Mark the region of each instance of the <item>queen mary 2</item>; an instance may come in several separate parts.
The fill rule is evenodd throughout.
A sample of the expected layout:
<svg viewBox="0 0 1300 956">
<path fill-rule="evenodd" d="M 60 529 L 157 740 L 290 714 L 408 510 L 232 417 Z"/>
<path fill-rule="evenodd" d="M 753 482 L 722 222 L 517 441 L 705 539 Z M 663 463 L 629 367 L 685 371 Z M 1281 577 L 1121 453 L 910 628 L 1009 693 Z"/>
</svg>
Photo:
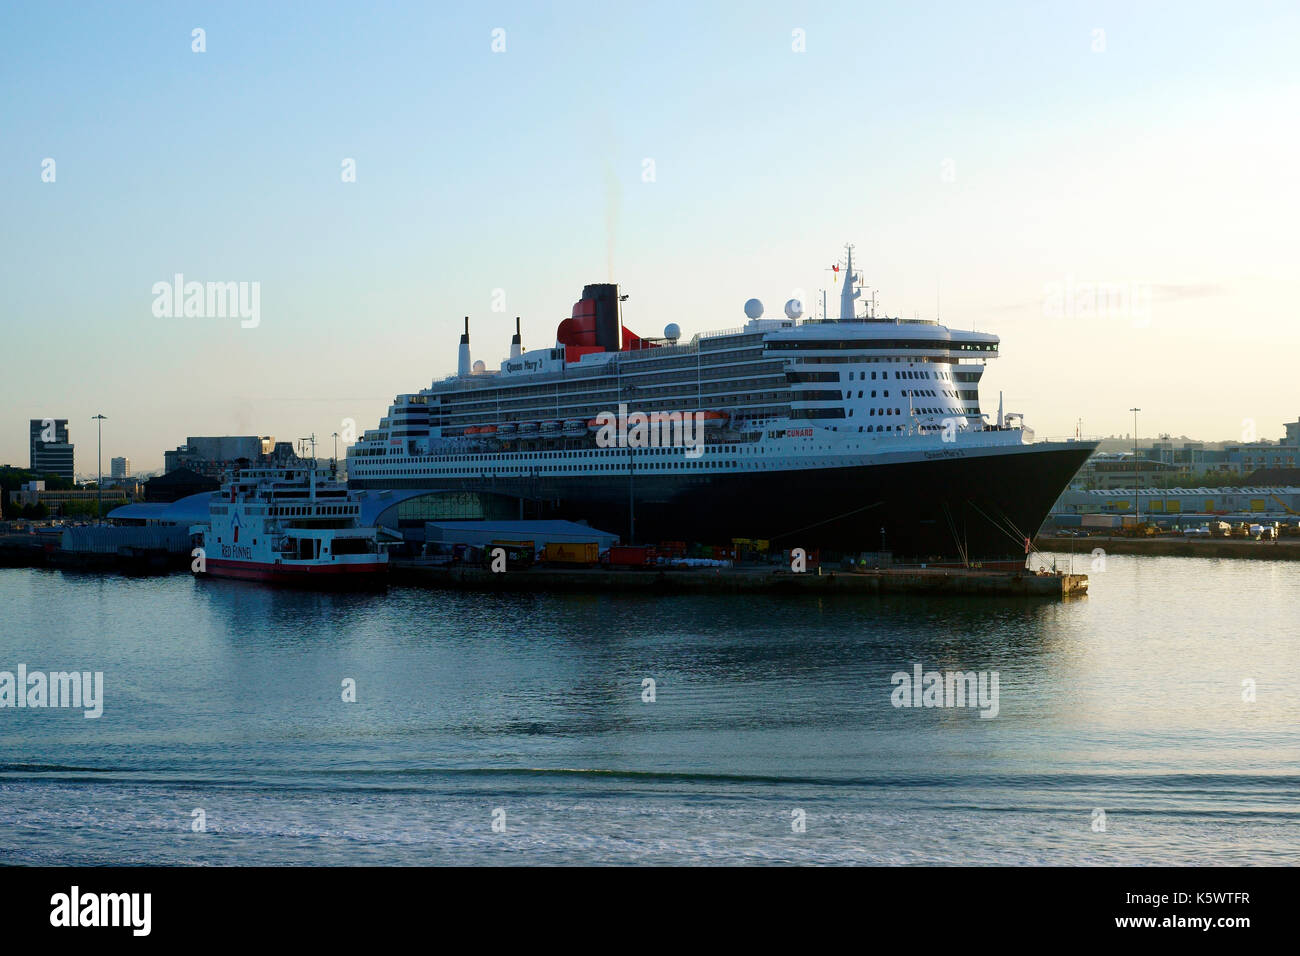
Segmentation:
<svg viewBox="0 0 1300 956">
<path fill-rule="evenodd" d="M 1037 441 L 1019 413 L 982 413 L 978 387 L 986 363 L 1000 354 L 997 335 L 955 330 L 931 321 L 885 317 L 859 307 L 861 292 L 849 245 L 843 262 L 840 318 L 802 319 L 802 304 L 791 299 L 780 318 L 764 318 L 758 300 L 746 302 L 744 327 L 683 337 L 674 321 L 660 338 L 643 338 L 623 326 L 619 285 L 590 284 L 558 328 L 554 346 L 524 352 L 517 320 L 509 355 L 495 371 L 471 360 L 468 318 L 460 342 L 457 374 L 396 398 L 385 418 L 348 449 L 349 487 L 368 489 L 422 489 L 473 498 L 484 512 L 581 521 L 639 542 L 682 541 L 722 544 L 736 537 L 767 539 L 775 550 L 798 547 L 847 554 L 888 549 L 899 559 L 976 563 L 1024 556 L 1028 544 L 1058 496 L 1097 445 L 1080 439 Z"/>
</svg>

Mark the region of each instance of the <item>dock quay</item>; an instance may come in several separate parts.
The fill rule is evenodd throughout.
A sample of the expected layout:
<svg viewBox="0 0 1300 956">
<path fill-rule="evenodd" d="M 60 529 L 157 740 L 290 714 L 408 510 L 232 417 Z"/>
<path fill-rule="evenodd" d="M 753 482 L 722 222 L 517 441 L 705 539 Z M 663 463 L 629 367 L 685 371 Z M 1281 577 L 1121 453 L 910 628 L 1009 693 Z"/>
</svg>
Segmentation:
<svg viewBox="0 0 1300 956">
<path fill-rule="evenodd" d="M 1300 538 L 1284 538 L 1264 541 L 1245 538 L 1186 537 L 1181 535 L 1159 535 L 1144 537 L 1106 536 L 1068 537 L 1040 536 L 1034 539 L 1034 547 L 1041 551 L 1059 554 L 1073 554 L 1084 559 L 1096 548 L 1115 555 L 1230 558 L 1260 560 L 1300 560 Z"/>
<path fill-rule="evenodd" d="M 79 528 L 56 534 L 18 534 L 0 535 L 0 567 L 28 567 L 141 574 L 164 574 L 176 570 L 188 569 L 190 561 L 187 541 L 184 535 L 158 533 L 153 529 L 129 528 Z"/>
<path fill-rule="evenodd" d="M 927 594 L 1065 598 L 1086 594 L 1089 578 L 1084 574 L 1016 572 L 953 568 L 892 568 L 869 570 L 822 569 L 799 573 L 769 567 L 747 568 L 559 568 L 535 567 L 497 572 L 472 564 L 432 564 L 397 559 L 389 563 L 393 583 L 422 587 L 482 591 L 516 591 L 715 594 Z"/>
</svg>

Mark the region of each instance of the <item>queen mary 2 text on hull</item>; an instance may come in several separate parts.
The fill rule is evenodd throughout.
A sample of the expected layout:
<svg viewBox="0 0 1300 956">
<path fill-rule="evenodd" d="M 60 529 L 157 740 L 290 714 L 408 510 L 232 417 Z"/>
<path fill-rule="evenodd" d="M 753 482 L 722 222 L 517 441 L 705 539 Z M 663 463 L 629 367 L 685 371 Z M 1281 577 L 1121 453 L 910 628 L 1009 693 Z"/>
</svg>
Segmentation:
<svg viewBox="0 0 1300 956">
<path fill-rule="evenodd" d="M 397 398 L 377 427 L 369 430 L 347 452 L 351 487 L 424 489 L 432 510 L 459 508 L 429 517 L 528 516 L 577 520 L 642 541 L 679 540 L 720 543 L 735 537 L 767 538 L 774 548 L 809 547 L 849 553 L 887 548 L 899 556 L 973 561 L 1024 553 L 1024 539 L 1034 534 L 1058 495 L 1096 446 L 1088 440 L 1036 441 L 1019 413 L 982 413 L 977 389 L 986 364 L 1000 353 L 997 335 L 952 329 L 930 321 L 882 317 L 858 305 L 861 292 L 850 245 L 836 275 L 842 284 L 840 318 L 802 319 L 802 305 L 792 299 L 781 318 L 762 318 L 762 304 L 749 300 L 744 327 L 683 339 L 675 322 L 658 338 L 641 337 L 623 325 L 620 288 L 612 284 L 588 284 L 548 348 L 524 353 L 517 321 L 509 356 L 495 371 L 471 360 L 468 318 L 460 341 L 457 374 Z M 703 424 L 698 448 L 679 443 L 649 445 L 601 440 L 601 424 L 623 413 L 652 428 L 671 419 Z"/>
</svg>

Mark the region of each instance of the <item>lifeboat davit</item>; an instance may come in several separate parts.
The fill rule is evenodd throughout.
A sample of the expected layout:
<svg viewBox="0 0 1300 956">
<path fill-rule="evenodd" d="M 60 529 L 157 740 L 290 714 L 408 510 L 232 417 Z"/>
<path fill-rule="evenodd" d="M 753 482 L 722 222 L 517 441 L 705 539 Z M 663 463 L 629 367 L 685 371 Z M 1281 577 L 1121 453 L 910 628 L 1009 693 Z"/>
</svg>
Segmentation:
<svg viewBox="0 0 1300 956">
<path fill-rule="evenodd" d="M 698 415 L 702 416 L 701 420 L 706 428 L 720 427 L 726 424 L 730 418 L 730 414 L 726 412 L 711 410 L 705 410 L 697 413 Z"/>
</svg>

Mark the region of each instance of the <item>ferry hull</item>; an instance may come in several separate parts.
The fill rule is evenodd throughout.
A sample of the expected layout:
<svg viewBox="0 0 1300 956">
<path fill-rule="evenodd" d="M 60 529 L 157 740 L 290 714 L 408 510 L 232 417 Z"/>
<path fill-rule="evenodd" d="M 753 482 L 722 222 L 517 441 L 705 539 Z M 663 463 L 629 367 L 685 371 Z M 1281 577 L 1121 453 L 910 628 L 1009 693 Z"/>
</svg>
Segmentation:
<svg viewBox="0 0 1300 956">
<path fill-rule="evenodd" d="M 334 589 L 353 588 L 365 589 L 386 587 L 388 582 L 388 566 L 387 562 L 298 566 L 245 561 L 234 561 L 210 558 L 206 562 L 206 571 L 194 575 L 201 578 L 227 579 L 302 587 Z"/>
<path fill-rule="evenodd" d="M 1055 501 L 1095 447 L 1092 442 L 1062 442 L 906 462 L 793 470 L 691 475 L 618 474 L 563 477 L 440 480 L 438 487 L 525 499 L 527 516 L 582 521 L 629 538 L 634 510 L 635 541 L 649 543 L 671 540 L 724 544 L 736 537 L 768 540 L 776 551 L 799 547 L 843 553 L 892 550 L 896 560 L 979 561 L 1024 557 L 1024 537 L 1033 537 Z M 354 487 L 420 487 L 428 481 L 356 481 Z"/>
</svg>

